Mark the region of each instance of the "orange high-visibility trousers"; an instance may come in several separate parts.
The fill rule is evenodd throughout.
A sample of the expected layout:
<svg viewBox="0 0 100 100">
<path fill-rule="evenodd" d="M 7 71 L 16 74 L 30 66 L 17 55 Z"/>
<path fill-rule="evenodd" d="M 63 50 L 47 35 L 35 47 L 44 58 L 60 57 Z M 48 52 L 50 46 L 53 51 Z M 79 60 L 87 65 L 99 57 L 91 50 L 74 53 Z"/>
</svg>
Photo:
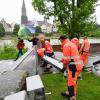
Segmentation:
<svg viewBox="0 0 100 100">
<path fill-rule="evenodd" d="M 76 96 L 76 92 L 77 84 L 77 78 L 80 73 L 81 73 L 81 69 L 80 71 L 73 72 L 71 71 L 68 72 L 68 76 L 67 79 L 68 83 L 67 86 L 68 84 L 68 89 L 69 95 L 70 97 L 75 96 Z M 73 75 L 74 72 L 74 76 Z"/>
<path fill-rule="evenodd" d="M 84 65 L 86 65 L 88 61 L 88 52 L 82 52 L 84 53 L 80 55 L 81 60 L 83 61 Z"/>
</svg>

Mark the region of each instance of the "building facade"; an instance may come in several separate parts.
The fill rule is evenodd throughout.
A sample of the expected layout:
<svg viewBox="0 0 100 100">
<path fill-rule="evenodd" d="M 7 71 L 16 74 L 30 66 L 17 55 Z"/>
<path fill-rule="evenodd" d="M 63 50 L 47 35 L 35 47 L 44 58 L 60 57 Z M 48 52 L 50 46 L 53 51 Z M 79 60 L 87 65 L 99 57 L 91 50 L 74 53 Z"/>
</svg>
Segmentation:
<svg viewBox="0 0 100 100">
<path fill-rule="evenodd" d="M 10 24 L 6 23 L 6 22 L 3 18 L 0 22 L 0 24 L 1 22 L 5 30 L 5 32 L 12 32 L 12 26 Z"/>
<path fill-rule="evenodd" d="M 42 31 L 42 32 L 46 33 L 50 33 L 54 31 L 55 29 L 53 28 L 55 28 L 53 24 L 48 23 L 46 18 L 45 17 L 43 21 L 36 21 L 35 19 L 31 21 L 29 21 L 27 16 L 26 11 L 25 1 L 23 0 L 22 8 L 21 12 L 22 11 L 21 21 L 21 25 L 33 27 L 35 28 L 36 26 L 40 26 L 40 27 Z"/>
<path fill-rule="evenodd" d="M 53 29 L 51 28 L 53 28 L 53 24 L 48 23 L 46 19 L 43 20 L 45 21 L 37 21 L 38 26 L 40 26 L 43 33 L 51 33 Z"/>
</svg>

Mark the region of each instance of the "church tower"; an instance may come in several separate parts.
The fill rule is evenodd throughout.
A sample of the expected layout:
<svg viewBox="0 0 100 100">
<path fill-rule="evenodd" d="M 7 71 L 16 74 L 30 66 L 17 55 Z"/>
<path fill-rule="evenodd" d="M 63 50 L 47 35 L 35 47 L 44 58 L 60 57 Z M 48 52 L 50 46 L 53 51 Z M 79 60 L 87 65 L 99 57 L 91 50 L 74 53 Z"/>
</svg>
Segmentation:
<svg viewBox="0 0 100 100">
<path fill-rule="evenodd" d="M 21 24 L 25 25 L 26 23 L 27 25 L 28 19 L 26 13 L 25 1 L 23 0 L 22 9 L 21 22 Z"/>
</svg>

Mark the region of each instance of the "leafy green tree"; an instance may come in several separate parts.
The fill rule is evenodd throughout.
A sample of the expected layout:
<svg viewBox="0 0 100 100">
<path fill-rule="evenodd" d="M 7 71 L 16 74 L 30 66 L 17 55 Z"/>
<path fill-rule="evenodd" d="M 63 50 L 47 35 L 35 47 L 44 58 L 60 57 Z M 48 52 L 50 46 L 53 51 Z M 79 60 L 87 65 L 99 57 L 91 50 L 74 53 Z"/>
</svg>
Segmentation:
<svg viewBox="0 0 100 100">
<path fill-rule="evenodd" d="M 17 35 L 20 27 L 18 24 L 16 24 L 14 25 L 13 34 Z"/>
<path fill-rule="evenodd" d="M 43 32 L 41 31 L 41 27 L 40 26 L 36 26 L 36 31 L 34 32 L 39 33 Z"/>
<path fill-rule="evenodd" d="M 58 20 L 59 24 L 58 26 L 60 31 L 62 30 L 62 32 L 67 33 L 68 33 L 69 37 L 71 38 L 77 35 L 79 36 L 81 32 L 81 35 L 85 29 L 85 28 L 88 24 L 89 23 L 93 22 L 94 16 L 91 17 L 92 13 L 93 15 L 95 5 L 98 0 L 33 0 L 32 4 L 35 9 L 36 10 L 40 13 L 46 16 L 51 17 L 49 16 L 54 16 L 57 22 Z"/>
<path fill-rule="evenodd" d="M 0 36 L 4 36 L 5 34 L 5 30 L 2 23 L 0 23 Z"/>
</svg>

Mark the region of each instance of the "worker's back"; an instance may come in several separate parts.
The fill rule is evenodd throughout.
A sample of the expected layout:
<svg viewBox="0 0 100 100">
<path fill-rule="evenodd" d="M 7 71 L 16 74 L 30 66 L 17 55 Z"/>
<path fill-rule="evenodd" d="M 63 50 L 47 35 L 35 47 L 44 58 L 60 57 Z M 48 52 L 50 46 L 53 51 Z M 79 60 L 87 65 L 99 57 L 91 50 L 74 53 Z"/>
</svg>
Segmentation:
<svg viewBox="0 0 100 100">
<path fill-rule="evenodd" d="M 84 43 L 83 51 L 88 52 L 89 52 L 90 46 L 90 44 L 87 38 L 86 40 L 85 38 Z"/>
</svg>

